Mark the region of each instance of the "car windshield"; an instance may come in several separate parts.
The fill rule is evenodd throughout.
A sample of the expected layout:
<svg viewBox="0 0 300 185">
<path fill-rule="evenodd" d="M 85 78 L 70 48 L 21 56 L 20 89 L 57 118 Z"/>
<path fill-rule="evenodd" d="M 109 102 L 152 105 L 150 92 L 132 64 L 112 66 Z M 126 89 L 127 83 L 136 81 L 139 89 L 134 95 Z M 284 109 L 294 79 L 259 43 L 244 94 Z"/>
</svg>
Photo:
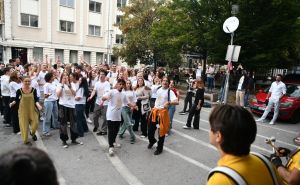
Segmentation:
<svg viewBox="0 0 300 185">
<path fill-rule="evenodd" d="M 300 87 L 299 85 L 287 84 L 286 86 L 287 90 L 286 95 L 289 97 L 294 97 L 299 98 L 300 96 Z"/>
</svg>

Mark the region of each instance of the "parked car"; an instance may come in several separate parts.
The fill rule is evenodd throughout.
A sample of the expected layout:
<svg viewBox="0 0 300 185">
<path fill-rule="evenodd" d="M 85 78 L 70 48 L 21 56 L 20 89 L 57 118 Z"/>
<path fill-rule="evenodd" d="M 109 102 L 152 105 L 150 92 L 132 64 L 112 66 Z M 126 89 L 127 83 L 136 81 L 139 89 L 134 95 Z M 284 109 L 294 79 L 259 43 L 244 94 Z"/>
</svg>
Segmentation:
<svg viewBox="0 0 300 185">
<path fill-rule="evenodd" d="M 278 118 L 282 120 L 287 120 L 293 123 L 297 123 L 300 122 L 300 82 L 297 82 L 285 81 L 286 86 L 287 90 L 286 95 L 281 98 L 280 103 L 279 117 Z M 250 99 L 249 102 L 249 106 L 252 112 L 257 114 L 262 115 L 266 107 L 267 101 L 266 103 L 266 98 L 270 87 L 267 88 L 259 91 L 255 96 L 255 98 Z M 268 116 L 273 116 L 273 108 L 272 110 Z"/>
</svg>

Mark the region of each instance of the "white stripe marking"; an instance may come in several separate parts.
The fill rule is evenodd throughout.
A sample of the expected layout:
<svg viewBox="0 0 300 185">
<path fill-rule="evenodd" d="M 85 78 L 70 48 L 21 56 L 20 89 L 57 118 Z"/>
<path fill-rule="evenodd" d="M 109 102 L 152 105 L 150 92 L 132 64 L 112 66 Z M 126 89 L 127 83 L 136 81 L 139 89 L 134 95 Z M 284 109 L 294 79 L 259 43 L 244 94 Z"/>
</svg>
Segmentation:
<svg viewBox="0 0 300 185">
<path fill-rule="evenodd" d="M 177 157 L 181 158 L 186 161 L 194 165 L 207 171 L 211 171 L 209 170 L 213 169 L 208 166 L 206 166 L 206 165 L 195 160 L 186 156 L 175 151 L 165 146 L 164 145 L 164 150 L 169 152 L 174 155 L 179 156 Z M 148 140 L 140 138 L 137 138 L 141 140 L 141 141 L 148 142 Z"/>
<path fill-rule="evenodd" d="M 116 154 L 112 157 L 109 156 L 108 153 L 106 154 L 108 158 L 111 162 L 112 164 L 125 180 L 131 185 L 143 185 L 143 183 L 139 181 L 140 180 L 129 171 L 129 170 L 123 163 L 116 155 Z M 104 138 L 103 136 L 97 136 L 94 132 L 93 134 L 101 147 L 104 148 L 108 148 L 108 143 Z M 89 124 L 89 126 L 91 130 L 91 126 Z"/>
<path fill-rule="evenodd" d="M 251 147 L 264 151 L 264 152 L 273 153 L 271 150 L 268 150 L 259 146 L 252 144 Z M 180 121 L 176 119 L 173 119 L 173 121 L 175 121 L 184 125 L 185 125 L 185 122 Z M 209 130 L 208 129 L 200 128 L 198 129 L 205 131 L 209 133 Z M 194 139 L 190 139 L 193 141 L 198 142 L 194 140 L 198 140 L 194 138 L 190 136 L 188 137 L 190 138 L 186 137 L 188 139 L 192 138 Z M 209 121 L 203 120 L 204 121 L 208 122 Z M 207 144 L 205 145 L 203 146 L 207 146 L 208 148 Z M 209 146 L 210 149 L 212 147 L 210 146 Z M 177 132 L 179 132 L 178 130 Z M 185 137 L 184 135 L 183 137 Z M 201 142 L 203 142 L 202 140 Z"/>
</svg>

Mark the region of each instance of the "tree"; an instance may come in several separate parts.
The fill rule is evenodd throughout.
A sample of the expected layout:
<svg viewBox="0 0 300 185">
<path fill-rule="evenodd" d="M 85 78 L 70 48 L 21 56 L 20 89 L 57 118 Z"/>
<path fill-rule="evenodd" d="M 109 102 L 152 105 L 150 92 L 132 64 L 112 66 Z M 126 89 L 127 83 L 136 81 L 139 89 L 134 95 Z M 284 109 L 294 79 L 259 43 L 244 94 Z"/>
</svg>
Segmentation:
<svg viewBox="0 0 300 185">
<path fill-rule="evenodd" d="M 240 27 L 235 31 L 234 45 L 241 45 L 242 49 L 239 58 L 241 63 L 247 68 L 258 69 L 267 69 L 271 67 L 291 67 L 298 63 L 300 59 L 300 6 L 298 0 L 237 0 L 233 1 L 223 0 L 212 0 L 208 1 L 202 0 L 174 0 L 167 3 L 163 1 L 145 0 L 131 0 L 132 5 L 124 9 L 124 19 L 121 29 L 125 35 L 126 45 L 116 52 L 131 64 L 134 64 L 138 58 L 143 64 L 149 62 L 149 56 L 153 56 L 156 61 L 162 61 L 170 66 L 177 66 L 180 62 L 180 54 L 185 53 L 194 52 L 201 53 L 205 61 L 209 58 L 213 62 L 222 63 L 226 63 L 225 58 L 226 50 L 230 40 L 229 34 L 224 33 L 222 29 L 223 22 L 231 16 L 231 8 L 232 4 L 238 4 L 240 8 L 237 16 L 240 22 Z"/>
<path fill-rule="evenodd" d="M 156 49 L 151 38 L 151 30 L 153 22 L 157 21 L 158 19 L 156 12 L 157 8 L 162 4 L 154 0 L 132 0 L 130 6 L 125 7 L 121 9 L 124 13 L 120 27 L 121 31 L 123 32 L 124 36 L 125 43 L 123 47 L 119 48 L 114 48 L 114 54 L 121 57 L 130 65 L 135 65 L 137 60 L 140 60 L 140 62 L 146 64 L 150 64 L 153 60 L 153 59 L 157 58 L 157 54 L 155 53 Z"/>
</svg>

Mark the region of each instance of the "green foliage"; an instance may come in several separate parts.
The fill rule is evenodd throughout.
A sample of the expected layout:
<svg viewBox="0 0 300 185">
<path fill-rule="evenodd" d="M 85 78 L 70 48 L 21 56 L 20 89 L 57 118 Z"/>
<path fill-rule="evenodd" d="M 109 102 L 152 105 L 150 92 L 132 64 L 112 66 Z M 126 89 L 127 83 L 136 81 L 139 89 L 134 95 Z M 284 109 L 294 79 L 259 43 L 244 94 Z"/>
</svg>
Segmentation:
<svg viewBox="0 0 300 185">
<path fill-rule="evenodd" d="M 230 34 L 224 33 L 222 29 L 223 23 L 226 19 L 231 16 L 231 8 L 232 4 L 239 4 L 239 11 L 237 15 L 240 22 L 239 28 L 235 31 L 234 44 L 243 46 L 239 58 L 241 63 L 248 68 L 258 69 L 259 68 L 269 69 L 271 67 L 290 67 L 299 63 L 300 59 L 300 6 L 298 0 L 237 0 L 233 1 L 229 0 L 175 0 L 171 1 L 143 0 L 130 0 L 131 5 L 122 9 L 124 16 L 120 28 L 125 35 L 125 45 L 121 48 L 115 48 L 113 53 L 125 59 L 125 61 L 132 65 L 139 59 L 142 63 L 150 63 L 154 60 L 163 65 L 176 66 L 180 65 L 181 59 L 180 54 L 194 52 L 202 54 L 205 60 L 208 56 L 212 62 L 221 63 L 227 63 L 224 60 L 227 47 L 230 41 Z"/>
</svg>

